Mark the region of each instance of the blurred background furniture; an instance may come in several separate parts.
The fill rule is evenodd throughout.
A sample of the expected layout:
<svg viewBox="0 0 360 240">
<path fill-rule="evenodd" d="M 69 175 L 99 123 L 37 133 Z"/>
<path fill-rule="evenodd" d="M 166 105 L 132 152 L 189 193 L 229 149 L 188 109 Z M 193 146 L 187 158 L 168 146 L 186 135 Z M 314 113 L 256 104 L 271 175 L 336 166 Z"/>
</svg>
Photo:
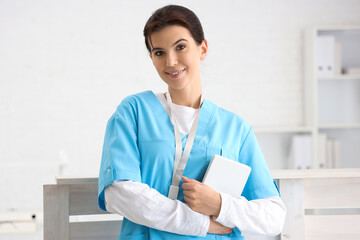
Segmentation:
<svg viewBox="0 0 360 240">
<path fill-rule="evenodd" d="M 271 172 L 273 177 L 278 183 L 281 196 L 287 208 L 287 216 L 282 235 L 271 239 L 298 240 L 305 240 L 360 239 L 360 169 L 312 169 L 308 170 L 279 170 Z M 97 178 L 58 178 L 56 184 L 44 185 L 44 240 L 92 239 L 116 239 L 120 232 L 122 220 L 120 216 L 110 214 L 99 209 L 97 202 Z"/>
<path fill-rule="evenodd" d="M 102 211 L 97 204 L 98 178 L 58 178 L 56 184 L 44 185 L 44 240 L 65 240 L 74 239 L 78 240 L 82 239 L 103 240 L 117 239 L 120 233 L 121 225 L 121 217 L 117 216 L 111 216 L 108 212 Z"/>
</svg>

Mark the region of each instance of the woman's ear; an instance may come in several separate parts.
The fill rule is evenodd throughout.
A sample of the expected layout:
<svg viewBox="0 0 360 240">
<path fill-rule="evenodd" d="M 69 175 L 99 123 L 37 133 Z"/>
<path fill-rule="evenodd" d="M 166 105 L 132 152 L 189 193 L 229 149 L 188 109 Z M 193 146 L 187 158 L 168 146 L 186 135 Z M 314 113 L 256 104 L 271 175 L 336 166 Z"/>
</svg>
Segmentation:
<svg viewBox="0 0 360 240">
<path fill-rule="evenodd" d="M 206 40 L 204 39 L 201 44 L 200 48 L 201 52 L 200 59 L 201 61 L 204 60 L 207 55 L 208 49 L 208 45 Z"/>
</svg>

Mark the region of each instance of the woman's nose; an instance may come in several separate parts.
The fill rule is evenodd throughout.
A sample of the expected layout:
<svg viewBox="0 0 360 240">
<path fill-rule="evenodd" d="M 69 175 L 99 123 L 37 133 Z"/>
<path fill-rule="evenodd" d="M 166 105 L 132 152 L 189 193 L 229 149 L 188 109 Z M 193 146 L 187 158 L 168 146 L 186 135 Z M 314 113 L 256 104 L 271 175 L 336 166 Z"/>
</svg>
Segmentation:
<svg viewBox="0 0 360 240">
<path fill-rule="evenodd" d="M 176 54 L 172 53 L 168 53 L 167 55 L 166 62 L 166 66 L 169 67 L 175 66 L 177 63 L 177 59 Z"/>
</svg>

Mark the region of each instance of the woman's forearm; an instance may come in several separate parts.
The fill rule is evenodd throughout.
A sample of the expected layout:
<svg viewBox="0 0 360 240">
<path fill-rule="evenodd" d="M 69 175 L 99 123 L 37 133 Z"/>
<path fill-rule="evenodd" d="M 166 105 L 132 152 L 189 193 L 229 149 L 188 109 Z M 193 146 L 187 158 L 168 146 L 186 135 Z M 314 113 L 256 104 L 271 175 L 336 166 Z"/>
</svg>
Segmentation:
<svg viewBox="0 0 360 240">
<path fill-rule="evenodd" d="M 245 197 L 236 198 L 227 194 L 221 193 L 222 199 L 222 204 L 219 216 L 215 220 L 228 227 L 237 227 L 240 231 L 248 233 L 272 236 L 280 234 L 285 220 L 286 210 L 285 206 L 279 196 L 276 196 L 249 201 Z"/>
<path fill-rule="evenodd" d="M 203 236 L 207 234 L 209 227 L 209 217 L 191 210 L 187 205 L 177 200 L 172 200 L 161 194 L 159 192 L 145 184 L 129 181 L 120 181 L 112 184 L 105 189 L 105 195 L 106 207 L 109 212 L 119 214 L 136 223 L 160 230 L 184 235 Z"/>
</svg>

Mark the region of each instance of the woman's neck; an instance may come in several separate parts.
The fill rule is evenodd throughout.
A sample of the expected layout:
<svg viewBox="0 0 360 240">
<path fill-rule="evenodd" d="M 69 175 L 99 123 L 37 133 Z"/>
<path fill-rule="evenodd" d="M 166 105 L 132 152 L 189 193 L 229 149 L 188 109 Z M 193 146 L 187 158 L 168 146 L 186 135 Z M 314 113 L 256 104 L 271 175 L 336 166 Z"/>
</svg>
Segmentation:
<svg viewBox="0 0 360 240">
<path fill-rule="evenodd" d="M 174 104 L 190 107 L 194 108 L 196 109 L 200 107 L 201 97 L 202 94 L 201 85 L 200 88 L 183 89 L 179 90 L 170 88 L 168 88 L 169 94 L 170 92 L 171 99 Z"/>
</svg>

